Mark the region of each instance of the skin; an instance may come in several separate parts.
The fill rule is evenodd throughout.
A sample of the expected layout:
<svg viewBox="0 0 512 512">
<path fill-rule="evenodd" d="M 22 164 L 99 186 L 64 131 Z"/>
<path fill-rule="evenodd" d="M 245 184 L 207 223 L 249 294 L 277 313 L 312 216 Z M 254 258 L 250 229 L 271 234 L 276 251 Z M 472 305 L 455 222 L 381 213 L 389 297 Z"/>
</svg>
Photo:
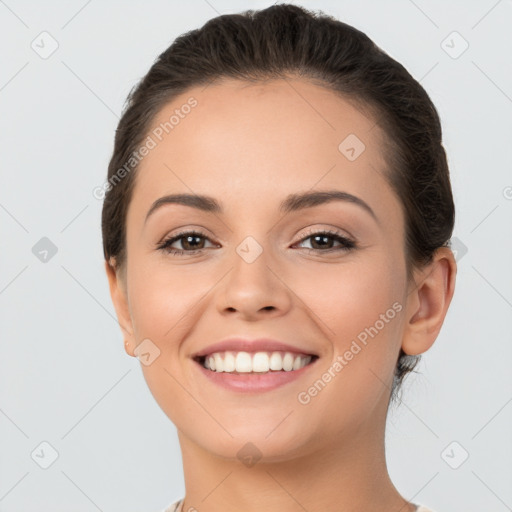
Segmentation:
<svg viewBox="0 0 512 512">
<path fill-rule="evenodd" d="M 415 271 L 414 280 L 407 282 L 404 249 L 404 215 L 400 201 L 384 178 L 385 163 L 382 156 L 383 133 L 373 119 L 330 91 L 298 77 L 253 84 L 231 80 L 187 91 L 162 109 L 153 123 L 155 128 L 193 95 L 199 103 L 141 162 L 127 217 L 127 265 L 116 271 L 106 263 L 112 299 L 125 336 L 127 353 L 135 357 L 134 348 L 148 337 L 161 352 L 151 365 L 142 365 L 145 379 L 158 404 L 178 429 L 184 467 L 186 494 L 183 510 L 229 511 L 414 511 L 414 507 L 395 488 L 387 472 L 384 449 L 384 432 L 393 373 L 400 347 L 409 355 L 426 352 L 438 336 L 454 292 L 456 265 L 451 249 L 439 248 L 431 265 Z M 304 377 L 268 393 L 236 393 L 209 383 L 189 356 L 210 344 L 232 336 L 272 338 L 309 348 L 320 358 Z M 365 327 L 371 326 L 397 301 L 403 308 L 308 404 L 301 404 L 296 397 L 325 373 Z M 374 210 L 377 220 L 353 202 L 333 201 L 283 215 L 278 212 L 279 203 L 290 194 L 313 190 L 343 190 L 361 198 Z M 211 214 L 185 205 L 169 204 L 158 209 L 144 222 L 153 201 L 165 195 L 179 192 L 212 195 L 223 207 L 223 213 Z M 200 229 L 208 237 L 198 239 L 205 249 L 195 254 L 173 255 L 155 248 L 160 241 L 182 230 Z M 357 249 L 328 252 L 310 236 L 327 228 L 358 242 Z M 350 134 L 357 134 L 367 148 L 355 161 L 349 161 L 337 147 Z M 247 236 L 253 236 L 264 252 L 249 264 L 235 250 Z M 252 468 L 241 463 L 236 453 L 250 441 L 263 456 Z M 191 250 L 183 238 L 173 244 L 174 249 Z M 337 249 L 340 243 L 327 239 Z"/>
</svg>

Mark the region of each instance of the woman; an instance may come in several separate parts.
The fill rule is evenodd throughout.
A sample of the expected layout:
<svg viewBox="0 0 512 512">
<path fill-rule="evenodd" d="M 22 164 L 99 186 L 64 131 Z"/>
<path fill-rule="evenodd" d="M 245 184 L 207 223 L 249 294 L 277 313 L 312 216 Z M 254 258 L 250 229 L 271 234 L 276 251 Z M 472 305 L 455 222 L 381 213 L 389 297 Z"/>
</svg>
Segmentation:
<svg viewBox="0 0 512 512">
<path fill-rule="evenodd" d="M 147 384 L 161 408 L 178 429 L 187 492 L 184 499 L 169 506 L 166 511 L 429 511 L 401 496 L 390 480 L 385 462 L 384 437 L 387 411 L 403 380 L 438 336 L 454 292 L 456 265 L 449 243 L 454 224 L 454 206 L 438 114 L 426 92 L 403 67 L 378 48 L 365 34 L 328 16 L 283 3 L 264 10 L 218 17 L 177 39 L 158 59 L 132 93 L 117 129 L 102 217 L 104 252 L 111 295 L 124 336 L 127 354 L 139 357 Z"/>
</svg>

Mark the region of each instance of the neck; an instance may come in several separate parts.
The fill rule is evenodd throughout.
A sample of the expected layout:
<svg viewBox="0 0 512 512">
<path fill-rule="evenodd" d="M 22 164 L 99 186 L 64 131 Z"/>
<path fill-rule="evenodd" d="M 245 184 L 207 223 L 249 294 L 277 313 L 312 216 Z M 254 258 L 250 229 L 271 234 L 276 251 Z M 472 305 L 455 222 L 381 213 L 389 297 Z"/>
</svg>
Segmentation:
<svg viewBox="0 0 512 512">
<path fill-rule="evenodd" d="M 277 462 L 264 462 L 264 458 L 251 467 L 247 467 L 238 460 L 220 457 L 205 450 L 178 431 L 183 460 L 186 494 L 182 511 L 213 512 L 254 512 L 264 510 L 270 512 L 314 512 L 337 511 L 366 512 L 388 510 L 403 512 L 414 512 L 415 507 L 401 496 L 390 480 L 385 461 L 384 439 L 385 413 L 381 422 L 375 423 L 375 417 L 370 417 L 366 423 L 350 434 L 339 433 L 327 442 L 315 440 L 313 449 L 304 450 L 305 454 Z"/>
</svg>

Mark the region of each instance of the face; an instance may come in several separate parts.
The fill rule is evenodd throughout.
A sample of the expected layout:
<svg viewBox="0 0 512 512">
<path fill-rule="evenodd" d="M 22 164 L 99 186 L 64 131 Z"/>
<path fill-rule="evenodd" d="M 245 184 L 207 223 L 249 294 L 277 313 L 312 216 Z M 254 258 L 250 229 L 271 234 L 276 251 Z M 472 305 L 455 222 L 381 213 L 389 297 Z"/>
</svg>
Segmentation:
<svg viewBox="0 0 512 512">
<path fill-rule="evenodd" d="M 157 143 L 141 161 L 127 217 L 127 249 L 126 274 L 123 286 L 129 330 L 129 354 L 144 340 L 148 363 L 141 366 L 153 396 L 184 437 L 205 450 L 224 457 L 232 457 L 250 440 L 269 460 L 285 459 L 320 449 L 383 426 L 394 369 L 402 341 L 408 287 L 404 255 L 404 218 L 400 203 L 383 175 L 386 169 L 382 154 L 383 135 L 375 121 L 330 91 L 298 78 L 255 85 L 233 80 L 189 90 L 160 111 L 149 134 Z M 297 353 L 313 356 L 310 363 L 298 370 L 234 374 L 206 369 L 193 357 L 220 341 L 237 338 L 249 342 L 264 338 L 290 345 L 293 361 Z M 153 134 L 179 109 L 179 120 L 160 141 Z M 174 194 L 190 194 L 195 203 L 166 202 L 157 200 Z M 276 347 L 254 345 L 257 351 L 272 354 Z M 181 108 L 191 96 L 198 102 L 193 108 Z M 199 195 L 210 198 L 200 209 Z"/>
</svg>

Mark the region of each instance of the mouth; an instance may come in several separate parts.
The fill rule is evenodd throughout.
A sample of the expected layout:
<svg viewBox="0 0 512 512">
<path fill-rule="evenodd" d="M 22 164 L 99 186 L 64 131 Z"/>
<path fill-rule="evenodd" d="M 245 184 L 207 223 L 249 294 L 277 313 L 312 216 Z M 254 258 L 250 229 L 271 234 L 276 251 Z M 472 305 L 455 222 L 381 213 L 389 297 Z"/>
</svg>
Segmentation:
<svg viewBox="0 0 512 512">
<path fill-rule="evenodd" d="M 292 372 L 300 370 L 314 363 L 318 359 L 318 355 L 298 353 L 287 351 L 261 351 L 257 352 L 237 351 L 219 351 L 207 355 L 193 357 L 194 361 L 205 369 L 215 373 L 240 374 L 246 375 L 250 374 L 263 375 L 261 374 Z"/>
</svg>

